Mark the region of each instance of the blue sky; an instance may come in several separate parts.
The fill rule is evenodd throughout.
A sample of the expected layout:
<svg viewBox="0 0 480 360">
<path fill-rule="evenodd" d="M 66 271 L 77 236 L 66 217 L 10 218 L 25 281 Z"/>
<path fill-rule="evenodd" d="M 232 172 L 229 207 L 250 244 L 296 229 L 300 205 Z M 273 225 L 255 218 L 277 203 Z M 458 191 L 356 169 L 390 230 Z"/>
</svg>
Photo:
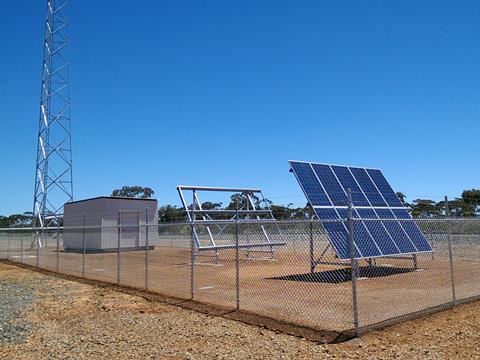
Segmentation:
<svg viewBox="0 0 480 360">
<path fill-rule="evenodd" d="M 479 187 L 480 90 L 479 1 L 184 1 L 72 1 L 70 5 L 70 38 L 72 113 L 75 199 L 111 194 L 113 188 L 136 184 L 153 187 L 161 203 L 178 203 L 176 184 L 261 187 L 274 202 L 303 205 L 306 201 L 292 174 L 288 172 L 288 159 L 306 160 L 381 168 L 396 190 L 407 193 L 408 198 L 456 196 L 465 188 Z M 0 2 L 0 105 L 1 141 L 0 214 L 30 211 L 32 204 L 45 8 L 45 1 L 18 0 Z"/>
</svg>

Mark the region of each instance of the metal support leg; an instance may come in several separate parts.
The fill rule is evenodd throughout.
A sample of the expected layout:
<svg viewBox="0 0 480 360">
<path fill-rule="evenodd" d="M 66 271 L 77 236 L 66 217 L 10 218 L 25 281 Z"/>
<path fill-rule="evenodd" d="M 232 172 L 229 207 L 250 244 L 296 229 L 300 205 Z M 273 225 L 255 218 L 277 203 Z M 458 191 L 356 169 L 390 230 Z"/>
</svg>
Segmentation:
<svg viewBox="0 0 480 360">
<path fill-rule="evenodd" d="M 416 254 L 413 254 L 413 262 L 414 270 L 417 270 L 418 269 L 418 265 L 417 256 Z"/>
</svg>

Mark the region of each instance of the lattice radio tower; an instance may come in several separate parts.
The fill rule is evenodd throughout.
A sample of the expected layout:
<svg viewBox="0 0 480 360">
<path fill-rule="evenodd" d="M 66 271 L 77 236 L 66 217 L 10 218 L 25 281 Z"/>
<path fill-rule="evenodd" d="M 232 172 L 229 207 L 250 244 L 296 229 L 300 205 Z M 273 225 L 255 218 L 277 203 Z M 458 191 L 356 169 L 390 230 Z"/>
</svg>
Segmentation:
<svg viewBox="0 0 480 360">
<path fill-rule="evenodd" d="M 47 11 L 44 44 L 38 136 L 33 211 L 34 216 L 33 225 L 41 228 L 60 225 L 60 219 L 63 214 L 63 204 L 73 200 L 72 157 L 71 144 L 70 101 L 69 84 L 69 58 L 68 53 L 69 41 L 67 33 L 68 24 L 67 17 L 68 0 L 47 0 Z"/>
</svg>

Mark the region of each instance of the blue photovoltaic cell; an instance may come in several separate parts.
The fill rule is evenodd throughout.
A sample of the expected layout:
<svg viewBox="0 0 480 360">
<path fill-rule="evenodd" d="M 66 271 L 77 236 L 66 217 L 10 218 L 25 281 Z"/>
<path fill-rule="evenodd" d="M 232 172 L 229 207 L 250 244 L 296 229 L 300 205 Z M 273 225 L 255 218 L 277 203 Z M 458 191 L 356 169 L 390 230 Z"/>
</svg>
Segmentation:
<svg viewBox="0 0 480 360">
<path fill-rule="evenodd" d="M 364 220 L 363 222 L 371 234 L 374 238 L 378 246 L 383 254 L 394 254 L 399 253 L 399 250 L 381 222 L 374 220 Z M 365 219 L 379 219 L 375 213 L 372 209 L 358 209 L 357 211 L 360 218 Z"/>
<path fill-rule="evenodd" d="M 347 167 L 337 166 L 331 166 L 338 179 L 345 190 L 350 189 L 352 193 L 352 202 L 354 206 L 368 206 L 370 205 L 368 201 L 352 175 Z"/>
<path fill-rule="evenodd" d="M 330 238 L 332 246 L 333 246 L 338 256 L 342 259 L 347 259 L 350 257 L 349 244 L 349 235 L 344 223 L 339 221 L 333 222 L 326 222 L 322 223 L 322 224 Z M 330 208 L 332 209 L 314 209 L 319 219 L 324 220 L 340 219 L 335 210 L 336 209 Z"/>
<path fill-rule="evenodd" d="M 326 221 L 322 223 L 338 256 L 342 259 L 349 259 L 349 232 L 347 223 L 343 220 L 348 218 L 348 211 L 347 188 L 352 190 L 352 214 L 355 219 L 353 223 L 354 229 L 353 233 L 356 252 L 355 258 L 369 258 L 399 254 L 408 254 L 433 250 L 424 235 L 408 213 L 383 175 L 380 170 L 290 161 L 291 166 L 310 204 L 314 209 L 318 218 L 322 220 L 339 220 L 330 222 Z"/>
<path fill-rule="evenodd" d="M 381 195 L 378 191 L 365 170 L 361 168 L 350 168 L 353 174 L 364 193 L 373 207 L 380 206 L 387 206 Z"/>
<path fill-rule="evenodd" d="M 337 212 L 334 208 L 316 208 L 315 211 L 317 215 L 320 219 L 327 220 L 335 220 L 340 219 L 340 218 Z"/>
<path fill-rule="evenodd" d="M 410 238 L 413 243 L 419 252 L 426 251 L 430 251 L 432 250 L 430 245 L 427 241 L 425 237 L 418 227 L 418 226 L 415 222 L 410 220 L 411 221 L 400 221 L 401 225 Z M 393 209 L 392 211 L 397 219 L 411 219 L 411 218 L 407 211 L 402 209 Z"/>
<path fill-rule="evenodd" d="M 324 188 L 326 192 L 335 206 L 347 206 L 347 197 L 342 187 L 337 180 L 333 172 L 328 165 L 312 164 L 312 166 L 316 174 Z"/>
<path fill-rule="evenodd" d="M 377 257 L 381 255 L 380 251 L 377 247 L 374 239 L 370 235 L 368 231 L 363 222 L 355 221 L 353 224 L 354 228 L 353 230 L 354 238 L 354 242 L 362 257 Z M 338 210 L 340 217 L 345 219 L 349 216 L 347 215 L 348 210 L 343 208 L 339 208 Z"/>
<path fill-rule="evenodd" d="M 400 253 L 413 253 L 417 252 L 417 250 L 412 243 L 402 227 L 398 221 L 394 220 L 395 218 L 391 210 L 387 209 L 375 209 L 375 210 L 380 219 L 389 219 L 382 222 L 385 227 L 390 235 L 391 238 L 394 239 L 396 244 L 399 249 Z"/>
<path fill-rule="evenodd" d="M 394 207 L 404 207 L 404 206 L 396 195 L 395 193 L 381 172 L 381 171 L 374 169 L 367 169 L 368 173 L 389 206 Z"/>
<path fill-rule="evenodd" d="M 292 169 L 296 175 L 299 182 L 303 189 L 308 200 L 312 206 L 330 206 L 332 205 L 329 200 L 318 181 L 309 163 L 291 162 Z"/>
<path fill-rule="evenodd" d="M 394 213 L 395 218 L 400 219 L 411 219 L 411 217 L 409 213 L 405 210 L 401 209 L 392 209 L 393 215 Z"/>
<path fill-rule="evenodd" d="M 349 218 L 348 217 L 348 209 L 346 208 L 338 208 L 337 210 L 340 217 L 340 218 L 345 219 Z"/>
</svg>

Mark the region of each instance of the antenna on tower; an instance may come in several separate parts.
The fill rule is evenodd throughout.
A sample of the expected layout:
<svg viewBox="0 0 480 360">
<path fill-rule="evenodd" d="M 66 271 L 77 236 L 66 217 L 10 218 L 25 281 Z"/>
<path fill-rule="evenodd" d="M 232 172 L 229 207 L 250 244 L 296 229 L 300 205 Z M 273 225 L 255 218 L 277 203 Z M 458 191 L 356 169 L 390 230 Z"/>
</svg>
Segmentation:
<svg viewBox="0 0 480 360">
<path fill-rule="evenodd" d="M 67 17 L 68 0 L 47 0 L 47 11 L 44 44 L 40 105 L 39 125 L 38 130 L 33 213 L 33 226 L 43 228 L 60 225 L 64 203 L 72 201 L 73 195 L 70 107 L 69 76 L 69 58 L 68 53 L 69 41 L 67 33 L 68 24 Z M 37 245 L 41 246 L 41 241 L 39 236 Z"/>
</svg>

